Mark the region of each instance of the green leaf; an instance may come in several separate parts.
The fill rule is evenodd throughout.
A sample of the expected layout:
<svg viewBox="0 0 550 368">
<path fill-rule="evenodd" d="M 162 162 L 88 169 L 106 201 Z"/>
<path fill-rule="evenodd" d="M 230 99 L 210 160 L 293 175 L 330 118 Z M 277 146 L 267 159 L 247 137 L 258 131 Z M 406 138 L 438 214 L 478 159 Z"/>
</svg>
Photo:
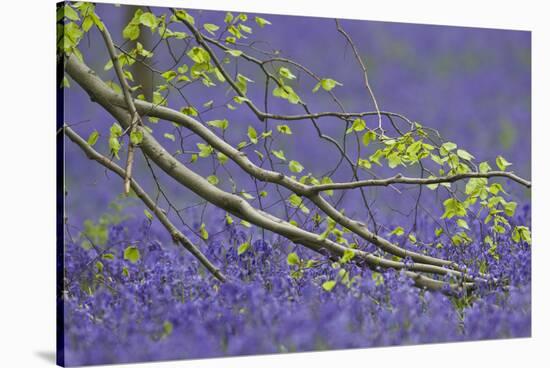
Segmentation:
<svg viewBox="0 0 550 368">
<path fill-rule="evenodd" d="M 438 237 L 443 233 L 443 229 L 441 228 L 436 228 L 434 231 L 435 236 Z"/>
<path fill-rule="evenodd" d="M 63 7 L 64 15 L 65 17 L 71 20 L 75 21 L 80 20 L 80 19 L 77 13 L 72 7 L 67 4 Z"/>
<path fill-rule="evenodd" d="M 219 28 L 220 27 L 214 24 L 209 23 L 205 23 L 203 26 L 204 29 L 212 35 L 215 35 L 215 30 L 216 32 Z"/>
<path fill-rule="evenodd" d="M 164 137 L 174 142 L 175 142 L 175 136 L 172 134 L 168 133 L 164 133 Z"/>
<path fill-rule="evenodd" d="M 455 143 L 451 142 L 447 142 L 443 144 L 442 145 L 440 149 L 440 155 L 442 156 L 446 156 L 452 151 L 457 148 L 457 145 Z"/>
<path fill-rule="evenodd" d="M 373 141 L 376 139 L 376 133 L 373 131 L 370 130 L 365 133 L 364 134 L 362 138 L 363 145 L 366 147 Z"/>
<path fill-rule="evenodd" d="M 469 230 L 470 229 L 468 223 L 463 219 L 457 219 L 457 221 L 456 222 L 459 227 Z"/>
<path fill-rule="evenodd" d="M 328 280 L 330 281 L 327 281 L 322 284 L 322 288 L 326 291 L 328 292 L 332 291 L 332 290 L 335 286 L 336 285 L 336 281 L 332 280 Z"/>
<path fill-rule="evenodd" d="M 171 335 L 173 331 L 173 324 L 169 321 L 164 321 L 163 326 L 163 337 L 167 337 Z"/>
<path fill-rule="evenodd" d="M 199 156 L 205 158 L 205 157 L 209 157 L 212 154 L 214 150 L 210 145 L 199 143 L 197 143 L 197 146 L 199 150 Z"/>
<path fill-rule="evenodd" d="M 271 25 L 271 22 L 263 18 L 255 16 L 255 22 L 262 28 L 266 25 Z"/>
<path fill-rule="evenodd" d="M 285 67 L 281 67 L 279 70 L 279 75 L 289 80 L 296 79 L 296 77 L 289 69 Z"/>
<path fill-rule="evenodd" d="M 191 49 L 187 54 L 188 57 L 193 61 L 198 64 L 209 64 L 210 60 L 210 56 L 206 50 L 201 47 L 196 46 Z"/>
<path fill-rule="evenodd" d="M 363 131 L 366 127 L 366 124 L 364 120 L 360 118 L 356 118 L 353 122 L 351 127 L 348 130 L 347 128 L 346 134 L 348 134 L 352 132 L 353 131 L 359 132 Z"/>
<path fill-rule="evenodd" d="M 99 137 L 99 132 L 96 130 L 94 130 L 89 136 L 87 140 L 87 142 L 90 146 L 94 146 L 96 143 Z"/>
<path fill-rule="evenodd" d="M 115 258 L 114 254 L 110 253 L 106 253 L 102 255 L 102 259 L 109 260 L 114 260 Z"/>
<path fill-rule="evenodd" d="M 140 34 L 140 29 L 138 24 L 135 24 L 131 22 L 123 29 L 123 37 L 126 39 L 133 40 L 131 41 L 138 39 L 138 38 Z"/>
<path fill-rule="evenodd" d="M 321 184 L 329 184 L 333 183 L 332 179 L 330 177 L 326 177 L 326 176 L 321 179 Z M 323 191 L 329 196 L 332 196 L 334 192 L 331 188 L 330 190 Z"/>
<path fill-rule="evenodd" d="M 203 222 L 200 227 L 200 234 L 202 239 L 207 240 L 208 240 L 209 236 L 209 234 L 205 227 L 205 225 Z"/>
<path fill-rule="evenodd" d="M 246 242 L 245 242 L 239 246 L 237 252 L 239 256 L 246 252 L 250 247 L 250 242 L 248 241 Z"/>
<path fill-rule="evenodd" d="M 134 246 L 128 246 L 124 251 L 124 259 L 129 261 L 132 263 L 136 263 L 139 261 L 140 257 L 140 253 L 138 248 Z"/>
<path fill-rule="evenodd" d="M 154 30 L 157 26 L 158 25 L 158 21 L 155 15 L 149 12 L 146 12 L 141 15 L 139 19 L 140 23 Z"/>
<path fill-rule="evenodd" d="M 290 135 L 292 134 L 292 132 L 291 128 L 287 125 L 278 125 L 277 127 L 277 131 L 283 134 Z"/>
<path fill-rule="evenodd" d="M 512 238 L 514 242 L 519 243 L 520 241 L 524 241 L 528 243 L 529 244 L 531 244 L 531 234 L 529 229 L 525 226 L 516 226 L 513 231 Z"/>
<path fill-rule="evenodd" d="M 509 162 L 503 157 L 499 155 L 496 159 L 496 164 L 499 168 L 501 171 L 505 171 L 507 167 L 513 165 Z"/>
<path fill-rule="evenodd" d="M 115 136 L 111 136 L 109 139 L 109 147 L 112 154 L 118 159 L 120 159 L 120 157 L 118 155 L 118 153 L 121 147 L 121 145 L 118 138 Z"/>
<path fill-rule="evenodd" d="M 281 160 L 284 161 L 286 161 L 286 158 L 284 154 L 283 150 L 275 151 L 277 150 L 272 150 L 271 153 Z"/>
<path fill-rule="evenodd" d="M 297 173 L 298 173 L 302 172 L 304 168 L 298 161 L 292 160 L 289 163 L 289 167 L 290 171 Z"/>
<path fill-rule="evenodd" d="M 471 161 L 475 157 L 466 151 L 461 149 L 458 149 L 457 151 L 457 155 L 461 158 L 467 161 Z"/>
<path fill-rule="evenodd" d="M 340 263 L 343 264 L 347 263 L 352 260 L 355 256 L 355 252 L 354 251 L 350 249 L 346 249 L 345 251 L 344 249 L 344 253 L 340 259 Z"/>
<path fill-rule="evenodd" d="M 228 158 L 226 155 L 221 152 L 218 152 L 217 154 L 217 158 L 221 165 L 223 165 L 227 162 Z"/>
<path fill-rule="evenodd" d="M 176 71 L 170 70 L 161 74 L 162 77 L 168 82 L 175 78 L 177 75 Z"/>
<path fill-rule="evenodd" d="M 466 215 L 466 209 L 462 203 L 458 200 L 454 198 L 449 198 L 443 202 L 443 204 L 445 208 L 445 212 L 441 218 L 446 218 L 450 219 L 456 216 L 458 217 L 462 217 Z"/>
<path fill-rule="evenodd" d="M 336 85 L 340 86 L 344 85 L 335 80 L 328 78 L 325 79 L 322 79 L 320 83 L 321 87 L 325 90 L 328 91 L 332 90 Z"/>
<path fill-rule="evenodd" d="M 400 226 L 396 227 L 391 233 L 390 231 L 390 235 L 395 235 L 400 236 L 404 234 L 404 229 Z"/>
<path fill-rule="evenodd" d="M 510 217 L 512 217 L 515 213 L 517 205 L 517 203 L 515 202 L 506 202 L 508 203 L 504 204 L 504 210 L 506 215 Z"/>
<path fill-rule="evenodd" d="M 292 87 L 287 85 L 282 85 L 284 86 L 279 86 L 274 89 L 273 92 L 273 96 L 285 99 L 289 101 L 289 102 L 293 104 L 297 104 L 301 102 L 300 98 L 295 92 Z"/>
<path fill-rule="evenodd" d="M 176 18 L 179 22 L 182 19 L 188 22 L 193 25 L 195 24 L 195 21 L 193 17 L 184 10 L 176 10 L 175 15 Z"/>
<path fill-rule="evenodd" d="M 143 140 L 143 132 L 139 129 L 135 129 L 131 131 L 130 136 L 131 143 L 134 145 L 139 145 Z"/>
<path fill-rule="evenodd" d="M 238 57 L 242 55 L 243 53 L 242 51 L 233 49 L 230 49 L 225 51 L 234 57 Z"/>
<path fill-rule="evenodd" d="M 207 122 L 207 125 L 219 128 L 219 129 L 224 130 L 228 128 L 229 124 L 228 120 L 226 119 L 222 119 L 224 120 L 212 120 Z"/>
<path fill-rule="evenodd" d="M 482 173 L 486 173 L 490 171 L 491 170 L 491 166 L 487 163 L 489 162 L 484 161 L 479 164 L 479 171 Z"/>
<path fill-rule="evenodd" d="M 248 128 L 247 133 L 248 137 L 253 144 L 258 144 L 257 133 L 254 127 L 250 126 L 248 126 Z"/>
<path fill-rule="evenodd" d="M 253 198 L 255 197 L 245 191 L 241 191 L 240 195 L 246 199 L 249 200 L 255 199 Z"/>
<path fill-rule="evenodd" d="M 148 220 L 149 219 L 151 222 L 153 219 L 153 215 L 146 209 L 144 209 L 144 214 Z"/>
<path fill-rule="evenodd" d="M 191 116 L 196 116 L 198 115 L 198 111 L 192 106 L 186 106 L 188 107 L 181 108 L 180 111 L 181 112 L 186 115 Z"/>
<path fill-rule="evenodd" d="M 219 180 L 217 176 L 215 175 L 211 175 L 207 177 L 207 181 L 211 184 L 213 185 L 217 185 L 219 184 Z"/>
<path fill-rule="evenodd" d="M 303 213 L 308 214 L 310 213 L 310 211 L 303 203 L 303 202 L 302 198 L 297 195 L 293 193 L 294 194 L 290 195 L 289 200 L 290 205 L 296 208 L 299 208 Z"/>
<path fill-rule="evenodd" d="M 287 264 L 290 265 L 297 265 L 300 263 L 300 259 L 296 253 L 292 252 L 293 253 L 288 254 L 287 259 Z"/>
<path fill-rule="evenodd" d="M 360 168 L 366 169 L 370 169 L 372 167 L 371 163 L 367 160 L 365 159 L 359 158 L 357 164 Z"/>
</svg>

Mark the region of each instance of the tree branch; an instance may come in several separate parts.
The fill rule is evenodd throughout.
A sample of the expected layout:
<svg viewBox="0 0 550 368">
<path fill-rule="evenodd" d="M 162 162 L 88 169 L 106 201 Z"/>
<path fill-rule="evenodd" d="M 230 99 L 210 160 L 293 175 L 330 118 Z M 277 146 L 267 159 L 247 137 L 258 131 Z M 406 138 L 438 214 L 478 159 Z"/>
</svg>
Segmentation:
<svg viewBox="0 0 550 368">
<path fill-rule="evenodd" d="M 433 184 L 450 183 L 465 179 L 474 178 L 481 178 L 504 177 L 508 178 L 528 188 L 531 188 L 531 182 L 520 177 L 511 172 L 499 171 L 490 171 L 485 173 L 475 172 L 466 173 L 443 176 L 444 177 L 422 178 L 405 177 L 401 174 L 397 174 L 394 176 L 384 179 L 373 179 L 339 183 L 332 183 L 310 186 L 309 190 L 315 193 L 321 192 L 327 190 L 335 190 L 350 189 L 373 186 L 386 186 L 396 184 L 403 184 L 426 185 Z"/>
<path fill-rule="evenodd" d="M 246 201 L 238 196 L 224 191 L 211 184 L 204 178 L 188 168 L 172 156 L 151 134 L 140 127 L 136 127 L 143 132 L 143 141 L 139 146 L 146 155 L 171 177 L 181 184 L 209 202 L 250 223 L 278 234 L 296 243 L 301 244 L 321 254 L 328 255 L 334 258 L 341 257 L 347 249 L 357 255 L 357 261 L 362 261 L 375 270 L 381 267 L 408 270 L 407 275 L 415 279 L 418 286 L 439 290 L 447 285 L 454 290 L 474 287 L 473 283 L 451 284 L 420 275 L 414 272 L 427 272 L 454 276 L 461 280 L 467 280 L 471 278 L 458 271 L 428 264 L 417 263 L 410 265 L 396 261 L 392 261 L 355 249 L 348 248 L 330 240 L 321 238 L 319 235 L 309 232 L 277 218 L 257 210 Z M 100 104 L 120 122 L 124 127 L 128 127 L 131 121 L 131 116 L 127 110 L 118 106 L 114 101 L 122 97 L 106 86 L 102 80 L 98 78 L 92 70 L 72 55 L 66 65 L 66 71 L 94 100 Z M 242 152 L 230 152 L 235 157 L 240 157 L 253 165 Z M 416 254 L 404 250 L 388 242 L 393 247 L 398 248 L 405 257 Z M 151 108 L 151 106 L 142 104 L 135 100 L 137 109 L 141 107 Z M 270 172 L 282 180 L 286 177 L 279 173 Z M 453 262 L 438 260 L 450 266 Z M 371 233 L 374 242 L 378 238 Z M 224 144 L 233 149 L 226 143 L 218 139 Z M 169 108 L 162 111 L 171 112 Z M 209 130 L 202 127 L 212 134 Z"/>
<path fill-rule="evenodd" d="M 154 200 L 142 189 L 135 179 L 130 178 L 129 183 L 131 188 L 147 207 L 153 212 L 175 241 L 181 244 L 186 249 L 209 271 L 219 280 L 223 282 L 227 279 L 218 268 L 212 264 L 192 242 L 182 233 L 176 228 L 168 218 L 163 210 L 156 205 Z M 116 174 L 125 180 L 126 178 L 126 171 L 109 159 L 96 151 L 81 137 L 73 130 L 69 126 L 64 126 L 64 132 L 67 137 L 81 148 L 88 158 L 95 161 Z"/>
<path fill-rule="evenodd" d="M 130 87 L 125 77 L 121 66 L 110 34 L 105 26 L 101 27 L 98 27 L 102 35 L 112 62 L 118 78 L 120 82 L 127 108 L 130 112 L 132 116 L 132 121 L 128 129 L 129 142 L 128 151 L 124 181 L 124 193 L 127 195 L 130 189 L 130 183 L 132 175 L 132 171 L 134 158 L 134 145 L 131 139 L 134 128 L 137 123 L 142 124 L 141 119 L 134 105 L 130 90 Z"/>
<path fill-rule="evenodd" d="M 273 183 L 285 187 L 298 195 L 307 197 L 324 212 L 342 226 L 354 232 L 367 241 L 375 245 L 384 251 L 402 258 L 410 257 L 413 261 L 441 267 L 448 267 L 458 270 L 458 265 L 452 261 L 440 259 L 404 249 L 377 235 L 368 230 L 364 225 L 345 216 L 317 193 L 312 193 L 309 186 L 303 184 L 279 172 L 262 169 L 249 160 L 245 153 L 236 149 L 219 137 L 206 127 L 189 116 L 166 107 L 155 105 L 145 101 L 135 100 L 134 104 L 142 116 L 147 115 L 170 121 L 187 128 L 198 135 L 213 147 L 227 156 L 236 163 L 246 172 L 259 180 Z M 92 70 L 72 56 L 67 63 L 67 70 L 73 79 L 79 78 L 78 83 L 112 114 L 116 116 L 125 115 L 123 97 L 116 93 L 101 80 L 93 75 Z M 172 166 L 177 167 L 180 163 L 174 159 L 162 148 L 164 156 L 169 156 L 173 161 L 165 169 L 172 170 Z M 208 193 L 207 198 L 212 197 L 215 202 L 222 195 L 217 187 L 213 187 L 217 193 Z M 189 170 L 192 174 L 201 179 L 199 184 L 193 183 L 192 185 L 199 187 L 203 185 L 211 186 L 206 180 Z M 219 207 L 226 208 L 226 203 L 220 204 L 210 201 Z M 158 145 L 159 151 L 162 146 Z"/>
</svg>

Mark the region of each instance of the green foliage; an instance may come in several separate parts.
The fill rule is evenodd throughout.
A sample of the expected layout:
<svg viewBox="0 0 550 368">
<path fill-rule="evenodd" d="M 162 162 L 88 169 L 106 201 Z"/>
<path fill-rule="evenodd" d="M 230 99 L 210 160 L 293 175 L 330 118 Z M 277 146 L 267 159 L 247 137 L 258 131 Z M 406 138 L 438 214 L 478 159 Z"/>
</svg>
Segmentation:
<svg viewBox="0 0 550 368">
<path fill-rule="evenodd" d="M 94 146 L 96 143 L 100 135 L 98 131 L 96 130 L 94 130 L 89 136 L 87 140 L 87 142 L 90 146 Z"/>
<path fill-rule="evenodd" d="M 390 235 L 395 235 L 400 236 L 404 234 L 405 233 L 404 229 L 400 226 L 396 227 L 391 233 L 390 231 Z"/>
<path fill-rule="evenodd" d="M 303 171 L 304 167 L 297 161 L 293 160 L 291 160 L 288 165 L 291 172 L 299 173 Z"/>
<path fill-rule="evenodd" d="M 289 102 L 293 104 L 297 104 L 301 102 L 301 98 L 297 95 L 292 87 L 287 85 L 277 86 L 273 91 L 273 96 L 288 100 Z"/>
<path fill-rule="evenodd" d="M 366 123 L 363 119 L 359 118 L 356 118 L 353 122 L 351 127 L 348 130 L 347 128 L 346 134 L 348 134 L 354 131 L 356 132 L 360 132 L 366 129 Z"/>
<path fill-rule="evenodd" d="M 441 218 L 443 219 L 447 218 L 450 219 L 456 216 L 457 217 L 462 217 L 466 215 L 466 209 L 464 205 L 460 201 L 455 198 L 449 198 L 443 202 L 443 204 L 445 208 L 445 212 L 442 216 Z"/>
<path fill-rule="evenodd" d="M 124 259 L 129 261 L 132 263 L 136 263 L 140 260 L 141 256 L 138 248 L 134 246 L 128 246 L 124 251 Z"/>
<path fill-rule="evenodd" d="M 336 281 L 332 280 L 328 280 L 330 281 L 326 281 L 322 284 L 322 288 L 326 291 L 329 292 L 333 290 L 336 285 Z"/>
<path fill-rule="evenodd" d="M 499 168 L 500 170 L 505 171 L 507 167 L 513 165 L 509 162 L 503 157 L 499 155 L 496 159 L 496 164 Z"/>
<path fill-rule="evenodd" d="M 271 22 L 263 18 L 256 16 L 255 18 L 255 22 L 262 28 L 266 26 L 264 25 L 271 25 Z"/>
<path fill-rule="evenodd" d="M 112 155 L 113 154 L 117 159 L 120 159 L 118 153 L 122 146 L 119 140 L 119 138 L 122 134 L 122 128 L 119 124 L 115 122 L 111 127 L 110 130 L 109 147 Z"/>
<path fill-rule="evenodd" d="M 246 241 L 239 246 L 237 251 L 238 255 L 241 255 L 247 251 L 250 247 L 250 242 L 248 241 Z"/>
<path fill-rule="evenodd" d="M 257 144 L 258 143 L 258 139 L 257 132 L 254 127 L 250 126 L 248 126 L 247 134 L 249 139 L 253 144 Z"/>
<path fill-rule="evenodd" d="M 291 194 L 288 200 L 291 206 L 297 208 L 299 208 L 304 214 L 308 214 L 311 212 L 310 211 L 303 203 L 303 202 L 302 198 L 297 195 L 293 193 L 294 194 Z"/>
<path fill-rule="evenodd" d="M 209 234 L 207 230 L 206 229 L 206 225 L 203 223 L 202 223 L 199 230 L 200 231 L 200 235 L 203 240 L 208 240 L 209 236 Z"/>
<path fill-rule="evenodd" d="M 289 69 L 285 67 L 281 67 L 278 72 L 280 76 L 286 79 L 291 80 L 296 79 L 296 77 Z"/>
<path fill-rule="evenodd" d="M 227 119 L 222 119 L 224 120 L 212 120 L 207 122 L 207 125 L 215 127 L 220 129 L 223 130 L 227 129 L 229 127 L 229 123 Z"/>
<path fill-rule="evenodd" d="M 136 128 L 132 130 L 130 134 L 130 139 L 133 145 L 140 145 L 143 140 L 143 132 L 141 129 L 137 128 Z"/>
<path fill-rule="evenodd" d="M 292 132 L 291 128 L 287 125 L 277 125 L 277 131 L 282 134 L 291 135 L 292 133 Z"/>
<path fill-rule="evenodd" d="M 331 91 L 334 87 L 338 86 L 342 86 L 344 85 L 334 79 L 328 78 L 322 78 L 314 87 L 312 91 L 314 93 L 318 91 L 320 87 L 327 91 Z"/>
<path fill-rule="evenodd" d="M 272 150 L 271 152 L 274 156 L 283 161 L 286 161 L 286 158 L 284 152 L 281 150 Z"/>
<path fill-rule="evenodd" d="M 289 253 L 287 257 L 287 264 L 290 265 L 297 265 L 300 263 L 300 259 L 296 253 L 292 252 L 293 253 Z"/>
<path fill-rule="evenodd" d="M 197 146 L 199 150 L 199 157 L 206 158 L 204 157 L 209 157 L 214 151 L 213 147 L 212 147 L 209 145 L 201 143 L 197 143 Z"/>
</svg>

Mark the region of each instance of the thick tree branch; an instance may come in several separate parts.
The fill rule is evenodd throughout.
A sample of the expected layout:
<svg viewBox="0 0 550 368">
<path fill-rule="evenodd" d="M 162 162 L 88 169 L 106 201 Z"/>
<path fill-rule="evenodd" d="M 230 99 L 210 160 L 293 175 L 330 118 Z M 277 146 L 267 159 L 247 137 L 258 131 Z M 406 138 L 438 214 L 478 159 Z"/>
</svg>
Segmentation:
<svg viewBox="0 0 550 368">
<path fill-rule="evenodd" d="M 142 189 L 135 179 L 130 178 L 130 187 L 148 208 L 153 212 L 175 241 L 179 243 L 186 249 L 209 271 L 220 281 L 226 281 L 226 278 L 218 268 L 212 264 L 192 242 L 172 224 L 162 209 L 156 205 L 155 201 Z M 72 141 L 79 146 L 89 159 L 94 160 L 103 166 L 116 174 L 125 180 L 126 178 L 126 171 L 109 159 L 96 151 L 81 137 L 73 130 L 69 127 L 65 125 L 64 130 L 65 135 Z"/>
<path fill-rule="evenodd" d="M 408 270 L 406 274 L 414 279 L 418 286 L 436 289 L 440 289 L 447 285 L 452 289 L 457 289 L 473 287 L 472 283 L 451 284 L 419 275 L 415 272 L 427 272 L 454 276 L 461 280 L 471 279 L 460 272 L 428 264 L 415 263 L 410 266 L 402 262 L 392 261 L 358 250 L 347 248 L 337 243 L 292 225 L 271 215 L 266 214 L 254 208 L 246 201 L 238 196 L 224 191 L 211 184 L 204 178 L 188 168 L 172 156 L 149 132 L 138 126 L 143 133 L 143 141 L 139 146 L 146 155 L 171 177 L 204 199 L 240 218 L 260 227 L 281 235 L 294 242 L 305 246 L 319 253 L 336 258 L 341 257 L 346 250 L 350 250 L 356 254 L 357 261 L 364 261 L 370 268 L 378 269 L 378 267 Z M 114 102 L 121 97 L 105 85 L 103 81 L 97 77 L 93 71 L 74 57 L 70 57 L 66 66 L 66 71 L 94 100 L 100 104 L 118 120 L 121 125 L 128 127 L 131 122 L 131 114 L 125 109 L 120 107 Z M 237 151 L 238 157 L 246 158 L 243 154 Z M 410 253 L 399 248 L 407 257 Z M 136 107 L 140 110 L 140 104 L 136 102 Z M 285 176 L 274 172 L 280 178 Z M 152 107 L 147 105 L 148 110 Z"/>
<path fill-rule="evenodd" d="M 240 166 L 243 170 L 259 180 L 274 183 L 285 187 L 298 195 L 307 197 L 324 212 L 342 226 L 354 232 L 366 240 L 374 244 L 384 251 L 402 258 L 410 257 L 413 261 L 441 267 L 447 267 L 459 270 L 458 265 L 451 261 L 440 259 L 404 249 L 373 233 L 366 228 L 364 224 L 353 220 L 344 215 L 325 200 L 317 193 L 312 193 L 309 186 L 303 184 L 279 172 L 262 169 L 249 160 L 245 153 L 236 149 L 216 135 L 206 127 L 187 115 L 163 106 L 154 105 L 145 101 L 135 100 L 134 103 L 140 114 L 151 116 L 170 121 L 183 126 L 195 133 L 216 149 L 223 153 Z M 121 95 L 116 93 L 97 77 L 91 75 L 92 80 L 85 79 L 78 83 L 84 88 L 101 104 L 113 114 L 120 114 L 124 112 L 125 104 Z M 81 74 L 90 75 L 94 72 L 75 58 L 70 58 L 67 64 L 67 70 L 73 79 L 77 77 L 81 78 Z M 218 198 L 219 194 L 209 193 L 208 197 Z M 173 167 L 180 163 L 174 159 Z M 206 180 L 199 176 L 202 182 L 209 184 Z M 102 95 L 102 101 L 97 100 L 98 95 Z"/>
</svg>

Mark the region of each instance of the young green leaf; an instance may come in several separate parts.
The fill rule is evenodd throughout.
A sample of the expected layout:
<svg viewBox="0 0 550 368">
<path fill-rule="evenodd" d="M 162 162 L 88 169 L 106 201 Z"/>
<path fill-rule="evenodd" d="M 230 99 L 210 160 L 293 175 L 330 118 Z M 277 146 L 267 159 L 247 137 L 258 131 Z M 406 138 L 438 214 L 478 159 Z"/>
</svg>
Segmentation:
<svg viewBox="0 0 550 368">
<path fill-rule="evenodd" d="M 292 160 L 289 163 L 289 167 L 290 171 L 297 173 L 298 173 L 302 172 L 304 168 L 303 167 L 298 161 Z"/>
<path fill-rule="evenodd" d="M 207 181 L 211 184 L 213 185 L 217 185 L 219 184 L 219 180 L 217 176 L 215 175 L 211 175 L 207 177 Z"/>
<path fill-rule="evenodd" d="M 336 285 L 336 281 L 332 280 L 328 280 L 330 281 L 327 281 L 322 284 L 322 288 L 326 291 L 328 292 L 332 291 L 332 290 L 335 286 Z"/>
<path fill-rule="evenodd" d="M 200 234 L 202 239 L 204 240 L 208 240 L 209 236 L 209 235 L 208 231 L 207 231 L 204 223 L 202 223 L 199 230 L 200 230 Z"/>
<path fill-rule="evenodd" d="M 279 151 L 273 150 L 272 149 L 271 153 L 281 160 L 284 161 L 286 161 L 286 158 L 284 154 L 283 150 L 277 150 Z"/>
<path fill-rule="evenodd" d="M 99 137 L 99 132 L 96 130 L 94 130 L 89 136 L 87 140 L 87 142 L 90 146 L 94 146 L 96 143 Z"/>
<path fill-rule="evenodd" d="M 257 132 L 254 127 L 250 126 L 248 126 L 248 130 L 247 133 L 248 137 L 253 144 L 257 144 L 258 142 L 257 136 Z"/>
<path fill-rule="evenodd" d="M 212 120 L 207 122 L 208 125 L 211 126 L 216 127 L 222 130 L 228 129 L 229 123 L 227 119 L 222 119 L 224 120 Z"/>
<path fill-rule="evenodd" d="M 292 252 L 293 253 L 289 253 L 287 257 L 287 264 L 290 265 L 297 265 L 300 263 L 300 259 L 296 253 Z"/>
<path fill-rule="evenodd" d="M 496 164 L 499 168 L 501 171 L 505 171 L 507 167 L 513 165 L 509 162 L 503 157 L 499 155 L 496 159 Z"/>
<path fill-rule="evenodd" d="M 285 67 L 281 67 L 279 70 L 279 74 L 280 76 L 290 80 L 295 79 L 296 79 L 296 77 L 289 69 Z"/>
<path fill-rule="evenodd" d="M 251 242 L 247 241 L 245 242 L 239 246 L 237 252 L 239 256 L 246 252 L 250 247 L 250 243 Z"/>
<path fill-rule="evenodd" d="M 124 251 L 124 259 L 129 261 L 132 263 L 136 263 L 139 261 L 140 257 L 140 253 L 138 248 L 134 246 L 128 246 Z"/>
<path fill-rule="evenodd" d="M 262 28 L 266 25 L 271 25 L 271 22 L 263 18 L 256 16 L 255 18 L 255 22 Z"/>
<path fill-rule="evenodd" d="M 287 125 L 278 125 L 276 130 L 282 134 L 291 135 L 292 133 L 292 132 L 291 128 Z"/>
<path fill-rule="evenodd" d="M 204 29 L 212 35 L 215 35 L 215 30 L 216 32 L 219 28 L 220 27 L 214 24 L 209 23 L 205 23 L 203 26 Z"/>
</svg>

